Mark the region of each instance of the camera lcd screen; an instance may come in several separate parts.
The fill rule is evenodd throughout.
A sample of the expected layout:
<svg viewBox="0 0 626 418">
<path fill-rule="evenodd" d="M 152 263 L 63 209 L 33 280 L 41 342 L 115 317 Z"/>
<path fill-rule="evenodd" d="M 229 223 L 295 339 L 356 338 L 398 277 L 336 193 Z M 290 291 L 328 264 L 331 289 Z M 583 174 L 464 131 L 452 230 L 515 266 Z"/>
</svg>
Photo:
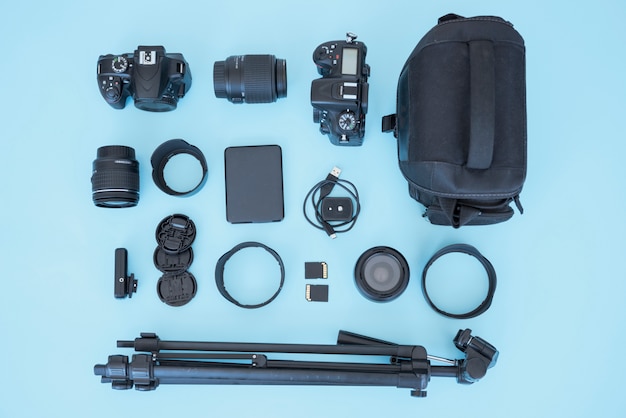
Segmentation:
<svg viewBox="0 0 626 418">
<path fill-rule="evenodd" d="M 342 69 L 342 74 L 349 75 L 357 75 L 357 69 L 358 49 L 352 48 L 343 48 Z"/>
</svg>

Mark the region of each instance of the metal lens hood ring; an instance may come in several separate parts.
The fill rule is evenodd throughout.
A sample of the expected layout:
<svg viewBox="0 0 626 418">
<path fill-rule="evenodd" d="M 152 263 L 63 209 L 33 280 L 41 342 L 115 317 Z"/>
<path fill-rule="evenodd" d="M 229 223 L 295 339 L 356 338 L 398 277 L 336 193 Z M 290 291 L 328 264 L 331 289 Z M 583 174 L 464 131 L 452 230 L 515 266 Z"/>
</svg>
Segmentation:
<svg viewBox="0 0 626 418">
<path fill-rule="evenodd" d="M 495 270 L 492 265 L 477 249 L 470 245 L 464 244 L 454 244 L 443 248 L 433 255 L 424 268 L 422 275 L 422 290 L 425 298 L 430 307 L 441 315 L 451 318 L 458 319 L 468 319 L 478 316 L 487 311 L 491 304 L 496 288 L 497 280 Z M 427 271 L 434 262 L 442 256 L 453 252 L 460 253 L 464 253 L 474 257 L 481 263 L 487 273 L 489 284 L 486 297 L 480 305 L 473 310 L 466 313 L 458 314 L 449 313 L 437 307 L 432 301 L 428 294 L 426 287 Z"/>
<path fill-rule="evenodd" d="M 256 242 L 244 242 L 232 248 L 233 249 L 221 256 L 216 265 L 215 274 L 216 285 L 221 295 L 226 299 L 237 306 L 248 309 L 253 309 L 262 307 L 273 301 L 278 295 L 283 287 L 285 276 L 285 271 L 283 262 L 278 253 L 266 245 Z M 224 267 L 228 260 L 237 252 L 245 248 L 249 248 L 251 247 L 258 247 L 262 248 L 272 255 L 275 258 L 279 265 L 281 274 L 279 287 L 273 295 L 266 301 L 258 304 L 250 305 L 243 304 L 238 301 L 229 294 L 225 287 L 224 280 Z"/>
<path fill-rule="evenodd" d="M 199 190 L 204 184 L 206 180 L 208 170 L 206 160 L 200 149 L 188 143 L 182 139 L 173 139 L 165 142 L 158 147 L 153 153 L 151 159 L 151 164 L 153 168 L 152 176 L 155 183 L 162 191 L 170 195 L 177 196 L 190 196 Z M 191 190 L 183 191 L 173 190 L 166 182 L 164 176 L 164 170 L 166 165 L 171 158 L 179 154 L 188 154 L 197 159 L 201 166 L 203 171 L 202 178 Z"/>
</svg>

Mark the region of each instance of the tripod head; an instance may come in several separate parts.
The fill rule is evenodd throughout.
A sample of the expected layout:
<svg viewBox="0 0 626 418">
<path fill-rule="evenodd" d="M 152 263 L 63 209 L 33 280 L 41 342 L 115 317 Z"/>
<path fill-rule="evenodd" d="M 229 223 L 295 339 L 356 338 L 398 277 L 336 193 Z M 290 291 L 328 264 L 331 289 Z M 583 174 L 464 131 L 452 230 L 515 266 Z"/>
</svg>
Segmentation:
<svg viewBox="0 0 626 418">
<path fill-rule="evenodd" d="M 490 344 L 482 338 L 472 336 L 470 328 L 458 332 L 453 342 L 457 348 L 466 354 L 466 358 L 459 363 L 459 371 L 457 375 L 457 382 L 463 384 L 470 384 L 475 382 L 482 378 L 486 375 L 488 369 L 492 367 L 496 364 L 499 353 L 494 346 Z"/>
<path fill-rule="evenodd" d="M 498 351 L 482 338 L 473 336 L 470 329 L 460 330 L 454 340 L 456 347 L 467 355 L 464 359 L 450 360 L 428 355 L 422 346 L 400 345 L 340 330 L 337 345 L 285 344 L 203 342 L 163 341 L 155 333 L 143 333 L 133 341 L 118 341 L 118 347 L 134 349 L 145 354 L 134 354 L 130 361 L 127 355 L 110 355 L 107 363 L 94 365 L 94 374 L 101 377 L 102 383 L 111 383 L 113 389 L 153 390 L 160 384 L 229 384 L 274 385 L 393 386 L 400 388 L 410 388 L 412 396 L 425 398 L 427 385 L 431 376 L 446 377 L 456 377 L 458 383 L 469 384 L 476 382 L 485 376 L 487 369 L 493 367 L 497 361 Z M 387 363 L 320 361 L 276 360 L 264 353 L 340 355 L 389 357 Z M 449 365 L 431 365 L 431 361 L 443 362 Z"/>
</svg>

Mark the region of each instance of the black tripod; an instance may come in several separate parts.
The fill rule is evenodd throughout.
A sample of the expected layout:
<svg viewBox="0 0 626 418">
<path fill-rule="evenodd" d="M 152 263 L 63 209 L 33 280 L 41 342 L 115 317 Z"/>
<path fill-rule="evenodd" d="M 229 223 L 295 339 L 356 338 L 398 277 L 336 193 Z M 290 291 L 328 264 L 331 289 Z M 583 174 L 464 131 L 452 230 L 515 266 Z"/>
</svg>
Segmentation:
<svg viewBox="0 0 626 418">
<path fill-rule="evenodd" d="M 426 397 L 426 388 L 431 376 L 455 377 L 458 383 L 468 384 L 478 382 L 497 361 L 498 351 L 490 344 L 479 337 L 471 336 L 471 329 L 459 330 L 454 340 L 456 347 L 466 354 L 464 359 L 450 360 L 427 355 L 423 346 L 400 345 L 343 331 L 339 332 L 337 345 L 278 344 L 162 341 L 154 333 L 144 333 L 133 341 L 117 341 L 117 347 L 133 348 L 137 351 L 151 354 L 134 354 L 130 362 L 128 356 L 116 355 L 109 356 L 107 364 L 99 364 L 94 367 L 94 374 L 101 376 L 102 383 L 111 383 L 114 389 L 130 389 L 134 385 L 137 390 L 153 390 L 160 384 L 236 384 L 259 385 L 318 385 L 341 386 L 394 386 L 400 388 L 410 388 L 412 396 Z M 318 361 L 270 360 L 267 355 L 263 353 L 370 356 L 389 356 L 389 363 Z M 448 365 L 431 366 L 431 361 L 443 362 Z"/>
</svg>

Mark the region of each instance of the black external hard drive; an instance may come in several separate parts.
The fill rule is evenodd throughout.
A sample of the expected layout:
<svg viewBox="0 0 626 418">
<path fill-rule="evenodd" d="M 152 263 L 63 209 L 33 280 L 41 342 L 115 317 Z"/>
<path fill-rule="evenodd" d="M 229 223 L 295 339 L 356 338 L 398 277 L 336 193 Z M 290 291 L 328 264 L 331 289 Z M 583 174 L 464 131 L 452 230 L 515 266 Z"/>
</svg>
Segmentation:
<svg viewBox="0 0 626 418">
<path fill-rule="evenodd" d="M 226 215 L 229 223 L 256 223 L 281 221 L 284 217 L 284 207 L 282 161 L 282 151 L 279 145 L 267 145 L 263 146 L 250 146 L 228 147 L 225 151 Z"/>
</svg>

